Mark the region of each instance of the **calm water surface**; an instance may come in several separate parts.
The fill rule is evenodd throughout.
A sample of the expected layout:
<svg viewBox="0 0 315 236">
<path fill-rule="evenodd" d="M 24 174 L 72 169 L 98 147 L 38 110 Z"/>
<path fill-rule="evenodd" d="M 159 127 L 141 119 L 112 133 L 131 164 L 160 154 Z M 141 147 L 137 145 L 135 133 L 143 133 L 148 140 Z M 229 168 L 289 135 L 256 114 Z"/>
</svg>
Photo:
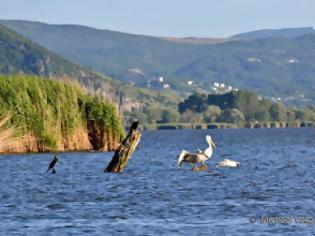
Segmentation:
<svg viewBox="0 0 315 236">
<path fill-rule="evenodd" d="M 124 172 L 120 174 L 103 173 L 103 169 L 111 159 L 113 153 L 67 153 L 59 154 L 61 162 L 56 168 L 57 174 L 53 175 L 45 172 L 53 154 L 19 155 L 0 155 L 0 235 L 186 235 L 315 235 L 315 224 L 300 223 L 280 224 L 265 224 L 260 220 L 262 216 L 295 217 L 306 217 L 315 219 L 315 129 L 258 129 L 252 130 L 242 129 L 240 130 L 164 131 L 144 132 L 139 149 L 137 149 Z M 209 170 L 202 172 L 192 172 L 188 164 L 180 169 L 176 166 L 177 156 L 182 149 L 194 150 L 198 148 L 205 148 L 204 136 L 210 134 L 218 146 L 209 165 Z M 232 169 L 217 169 L 214 165 L 225 158 L 241 161 L 241 167 Z M 257 220 L 253 223 L 249 223 L 250 216 Z"/>
</svg>

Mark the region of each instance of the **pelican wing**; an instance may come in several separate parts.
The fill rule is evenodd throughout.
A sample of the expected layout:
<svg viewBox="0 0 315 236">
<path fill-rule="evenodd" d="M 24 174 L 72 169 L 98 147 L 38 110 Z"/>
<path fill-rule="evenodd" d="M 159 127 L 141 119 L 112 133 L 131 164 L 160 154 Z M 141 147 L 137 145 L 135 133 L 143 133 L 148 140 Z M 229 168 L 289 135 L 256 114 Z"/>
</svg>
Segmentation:
<svg viewBox="0 0 315 236">
<path fill-rule="evenodd" d="M 201 161 L 201 158 L 205 157 L 204 156 L 204 154 L 190 153 L 184 150 L 183 150 L 180 155 L 178 159 L 178 165 L 180 166 L 182 162 L 196 163 Z"/>
<path fill-rule="evenodd" d="M 178 159 L 178 165 L 180 166 L 182 161 L 183 161 L 185 156 L 188 152 L 184 150 L 183 150 L 180 155 Z"/>
</svg>

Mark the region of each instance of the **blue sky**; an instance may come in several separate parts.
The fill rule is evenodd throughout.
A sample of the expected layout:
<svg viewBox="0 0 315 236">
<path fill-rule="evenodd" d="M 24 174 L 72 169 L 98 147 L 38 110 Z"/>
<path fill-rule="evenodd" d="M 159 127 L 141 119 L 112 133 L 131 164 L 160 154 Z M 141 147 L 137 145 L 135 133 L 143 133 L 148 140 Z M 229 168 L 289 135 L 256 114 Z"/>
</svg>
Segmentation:
<svg viewBox="0 0 315 236">
<path fill-rule="evenodd" d="M 21 19 L 38 21 L 59 24 L 77 24 L 90 26 L 103 29 L 108 29 L 132 33 L 162 36 L 171 36 L 222 37 L 253 30 L 269 28 L 281 28 L 296 27 L 315 26 L 315 0 L 153 0 L 35 0 L 0 0 L 0 19 Z"/>
</svg>

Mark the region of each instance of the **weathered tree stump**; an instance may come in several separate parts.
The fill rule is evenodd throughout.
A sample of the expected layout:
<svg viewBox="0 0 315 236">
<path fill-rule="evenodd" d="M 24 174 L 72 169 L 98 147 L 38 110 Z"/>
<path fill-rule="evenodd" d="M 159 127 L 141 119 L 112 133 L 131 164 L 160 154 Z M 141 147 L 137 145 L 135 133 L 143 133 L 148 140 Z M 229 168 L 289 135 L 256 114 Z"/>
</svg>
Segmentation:
<svg viewBox="0 0 315 236">
<path fill-rule="evenodd" d="M 133 130 L 131 129 L 126 137 L 120 145 L 116 150 L 113 157 L 111 161 L 105 169 L 104 172 L 122 172 L 123 170 L 127 165 L 130 158 L 137 146 L 139 142 L 141 137 L 141 133 L 137 130 Z"/>
</svg>

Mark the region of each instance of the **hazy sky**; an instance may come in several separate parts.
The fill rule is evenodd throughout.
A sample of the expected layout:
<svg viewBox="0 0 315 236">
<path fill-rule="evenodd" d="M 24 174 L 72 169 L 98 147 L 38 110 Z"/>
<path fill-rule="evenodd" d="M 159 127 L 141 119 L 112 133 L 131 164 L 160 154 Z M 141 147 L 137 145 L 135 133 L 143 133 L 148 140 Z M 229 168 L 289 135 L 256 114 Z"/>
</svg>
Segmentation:
<svg viewBox="0 0 315 236">
<path fill-rule="evenodd" d="M 21 19 L 39 21 L 50 23 L 63 24 L 77 24 L 90 26 L 103 29 L 108 29 L 132 33 L 136 33 L 163 36 L 180 36 L 219 37 L 232 35 L 237 33 L 266 28 L 277 28 L 296 27 L 315 26 L 315 0 L 153 0 L 36 0 L 0 0 L 0 19 Z"/>
</svg>

